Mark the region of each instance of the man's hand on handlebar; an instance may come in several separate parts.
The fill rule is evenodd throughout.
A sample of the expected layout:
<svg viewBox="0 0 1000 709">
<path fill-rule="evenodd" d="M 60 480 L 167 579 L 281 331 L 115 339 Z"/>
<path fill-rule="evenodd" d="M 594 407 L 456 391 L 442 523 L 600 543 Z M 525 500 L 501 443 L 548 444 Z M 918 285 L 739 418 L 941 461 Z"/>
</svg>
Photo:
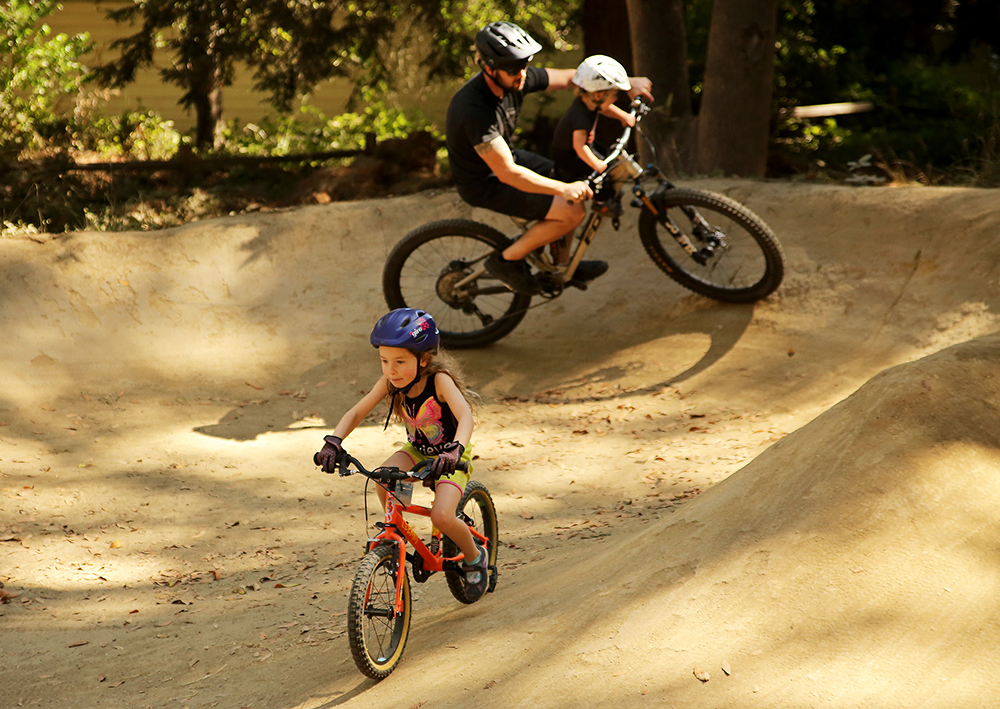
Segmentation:
<svg viewBox="0 0 1000 709">
<path fill-rule="evenodd" d="M 587 181 L 578 181 L 570 183 L 564 183 L 561 195 L 567 202 L 571 204 L 584 201 L 593 197 L 593 192 Z"/>
<path fill-rule="evenodd" d="M 628 94 L 630 98 L 642 97 L 651 102 L 653 101 L 653 96 L 651 92 L 652 84 L 651 80 L 646 77 L 629 77 L 630 88 Z"/>
</svg>

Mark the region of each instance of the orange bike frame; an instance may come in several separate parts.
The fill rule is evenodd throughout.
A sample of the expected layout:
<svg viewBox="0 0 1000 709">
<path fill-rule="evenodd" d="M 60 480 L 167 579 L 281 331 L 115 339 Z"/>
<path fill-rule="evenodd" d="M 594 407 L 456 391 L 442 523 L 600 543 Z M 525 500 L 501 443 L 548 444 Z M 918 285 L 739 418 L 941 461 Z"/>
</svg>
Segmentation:
<svg viewBox="0 0 1000 709">
<path fill-rule="evenodd" d="M 398 571 L 405 573 L 406 551 L 407 541 L 413 546 L 415 553 L 421 557 L 426 571 L 435 572 L 443 570 L 445 561 L 458 561 L 465 558 L 459 551 L 459 556 L 447 558 L 432 553 L 404 518 L 403 512 L 430 518 L 431 508 L 418 505 L 405 506 L 399 503 L 393 492 L 387 490 L 386 501 L 385 522 L 383 530 L 373 538 L 371 542 L 382 541 L 392 542 L 398 546 L 398 563 L 396 579 L 395 610 L 398 613 L 402 611 L 402 574 Z M 478 542 L 487 543 L 487 538 L 476 529 L 469 527 L 470 531 Z"/>
</svg>

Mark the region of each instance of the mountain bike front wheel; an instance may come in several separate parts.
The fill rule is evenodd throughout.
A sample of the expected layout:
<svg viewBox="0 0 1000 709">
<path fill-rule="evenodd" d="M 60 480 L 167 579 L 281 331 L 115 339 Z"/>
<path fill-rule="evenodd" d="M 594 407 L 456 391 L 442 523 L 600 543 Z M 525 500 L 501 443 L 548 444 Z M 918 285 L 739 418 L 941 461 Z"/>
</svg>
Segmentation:
<svg viewBox="0 0 1000 709">
<path fill-rule="evenodd" d="M 655 214 L 643 207 L 639 220 L 640 239 L 651 259 L 670 277 L 692 291 L 723 302 L 741 303 L 752 302 L 765 298 L 776 290 L 782 281 L 784 272 L 784 257 L 780 244 L 765 222 L 743 205 L 720 194 L 689 188 L 671 188 L 651 195 L 651 201 L 661 213 Z"/>
<path fill-rule="evenodd" d="M 484 271 L 483 262 L 495 250 L 506 248 L 511 240 L 492 227 L 469 220 L 441 220 L 424 225 L 408 233 L 390 252 L 383 270 L 383 293 L 388 306 L 393 309 L 406 307 L 426 310 L 435 318 L 444 346 L 452 348 L 474 348 L 493 343 L 513 331 L 523 318 L 530 304 L 531 296 L 515 293 Z"/>
<path fill-rule="evenodd" d="M 364 556 L 354 577 L 348 605 L 348 638 L 354 661 L 361 672 L 372 679 L 381 680 L 390 674 L 401 660 L 408 637 L 412 612 L 410 585 L 405 567 L 399 568 L 398 548 L 388 545 L 376 547 Z M 395 612 L 396 584 L 397 573 L 402 577 L 402 607 L 400 612 Z"/>
<path fill-rule="evenodd" d="M 496 565 L 498 550 L 498 524 L 496 511 L 491 497 L 486 487 L 478 481 L 470 481 L 466 486 L 465 492 L 459 504 L 457 514 L 468 524 L 487 537 L 487 547 L 489 579 L 487 592 L 494 592 L 498 579 L 498 573 Z M 483 596 L 473 596 L 466 591 L 462 570 L 449 570 L 445 572 L 449 588 L 456 600 L 469 605 Z M 454 557 L 460 553 L 460 549 L 448 537 L 443 538 L 443 549 L 446 557 Z"/>
</svg>

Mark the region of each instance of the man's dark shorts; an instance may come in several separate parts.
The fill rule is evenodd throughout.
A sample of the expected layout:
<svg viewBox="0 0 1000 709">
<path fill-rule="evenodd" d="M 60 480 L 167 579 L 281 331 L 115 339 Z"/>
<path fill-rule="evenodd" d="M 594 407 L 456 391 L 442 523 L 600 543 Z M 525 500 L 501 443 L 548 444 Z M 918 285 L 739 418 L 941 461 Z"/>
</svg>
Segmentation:
<svg viewBox="0 0 1000 709">
<path fill-rule="evenodd" d="M 458 185 L 458 191 L 463 200 L 473 206 L 484 208 L 503 214 L 533 221 L 543 219 L 548 213 L 554 199 L 552 195 L 528 193 L 521 191 L 502 182 L 492 173 L 489 177 L 470 185 Z M 514 149 L 512 153 L 516 164 L 527 168 L 541 175 L 550 177 L 554 166 L 553 161 L 529 151 Z"/>
</svg>

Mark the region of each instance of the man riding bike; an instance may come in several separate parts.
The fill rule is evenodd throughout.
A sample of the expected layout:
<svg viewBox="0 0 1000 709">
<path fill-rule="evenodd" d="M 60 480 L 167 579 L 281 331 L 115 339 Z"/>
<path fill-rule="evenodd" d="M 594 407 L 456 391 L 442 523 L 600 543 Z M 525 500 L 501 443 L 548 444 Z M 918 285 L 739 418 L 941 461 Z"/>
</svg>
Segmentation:
<svg viewBox="0 0 1000 709">
<path fill-rule="evenodd" d="M 563 89 L 570 85 L 576 69 L 543 69 L 527 65 L 542 46 L 519 27 L 509 22 L 493 22 L 482 28 L 476 35 L 476 61 L 482 70 L 456 92 L 449 106 L 446 124 L 446 140 L 453 178 L 460 196 L 469 204 L 534 222 L 514 243 L 488 257 L 484 264 L 488 272 L 516 292 L 537 296 L 541 289 L 523 258 L 535 249 L 557 241 L 571 233 L 585 218 L 583 201 L 594 196 L 584 181 L 567 183 L 550 178 L 554 165 L 550 159 L 525 150 L 512 149 L 510 145 L 526 94 L 538 91 Z M 604 261 L 584 261 L 579 264 L 572 283 L 583 284 L 603 274 L 608 266 Z M 629 77 L 630 96 L 643 95 L 651 99 L 651 83 L 646 77 Z M 569 260 L 569 242 L 567 238 L 556 249 L 556 262 L 562 264 Z"/>
</svg>

